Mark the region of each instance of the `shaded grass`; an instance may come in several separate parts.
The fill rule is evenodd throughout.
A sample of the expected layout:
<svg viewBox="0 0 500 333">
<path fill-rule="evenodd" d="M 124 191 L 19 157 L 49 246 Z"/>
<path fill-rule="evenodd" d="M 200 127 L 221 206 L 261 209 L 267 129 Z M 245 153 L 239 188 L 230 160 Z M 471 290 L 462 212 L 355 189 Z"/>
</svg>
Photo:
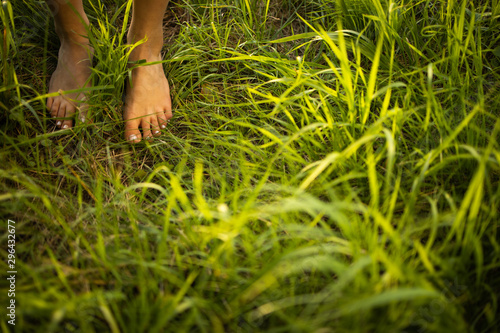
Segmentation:
<svg viewBox="0 0 500 333">
<path fill-rule="evenodd" d="M 96 53 L 90 102 L 94 123 L 76 126 L 72 131 L 56 132 L 43 107 L 45 83 L 58 44 L 41 3 L 15 2 L 11 20 L 2 12 L 7 39 L 3 41 L 2 128 L 1 215 L 17 221 L 18 306 L 16 331 L 106 331 L 153 332 L 157 331 L 410 332 L 485 332 L 498 330 L 498 278 L 500 247 L 498 243 L 499 172 L 498 69 L 498 4 L 493 1 L 474 5 L 468 2 L 304 1 L 244 1 L 192 1 L 169 5 L 178 13 L 179 35 L 165 50 L 164 68 L 171 84 L 175 110 L 172 126 L 153 142 L 130 146 L 122 140 L 121 100 L 130 47 L 123 42 L 127 13 L 126 1 L 92 1 L 86 4 L 92 26 L 88 34 Z"/>
</svg>

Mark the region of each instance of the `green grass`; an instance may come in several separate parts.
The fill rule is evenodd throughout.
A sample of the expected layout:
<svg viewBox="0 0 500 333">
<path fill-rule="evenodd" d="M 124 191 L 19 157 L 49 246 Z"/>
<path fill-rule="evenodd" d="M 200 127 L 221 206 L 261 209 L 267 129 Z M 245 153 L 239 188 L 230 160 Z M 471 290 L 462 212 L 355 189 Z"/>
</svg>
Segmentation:
<svg viewBox="0 0 500 333">
<path fill-rule="evenodd" d="M 171 85 L 175 116 L 160 138 L 133 146 L 124 142 L 121 110 L 129 47 L 122 41 L 130 13 L 125 0 L 91 0 L 85 3 L 92 27 L 88 33 L 96 52 L 89 101 L 94 124 L 78 124 L 72 131 L 57 131 L 45 108 L 47 81 L 55 67 L 58 44 L 47 6 L 41 1 L 2 2 L 0 117 L 0 151 L 1 272 L 7 271 L 7 218 L 16 221 L 16 326 L 9 325 L 3 311 L 0 326 L 3 332 L 494 332 L 499 330 L 500 246 L 499 242 L 500 172 L 500 3 L 496 1 L 274 0 L 179 0 L 168 5 L 179 32 L 168 36 L 163 64 Z M 8 305 L 6 280 L 2 278 L 0 298 L 3 309 Z"/>
</svg>

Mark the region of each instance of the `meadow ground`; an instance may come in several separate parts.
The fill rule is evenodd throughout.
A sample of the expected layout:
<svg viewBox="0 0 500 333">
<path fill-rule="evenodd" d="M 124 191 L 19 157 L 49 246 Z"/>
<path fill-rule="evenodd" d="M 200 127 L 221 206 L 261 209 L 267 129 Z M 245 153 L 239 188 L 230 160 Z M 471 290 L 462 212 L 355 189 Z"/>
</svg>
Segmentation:
<svg viewBox="0 0 500 333">
<path fill-rule="evenodd" d="M 0 325 L 3 332 L 494 332 L 499 330 L 500 260 L 499 227 L 500 179 L 500 1 L 310 0 L 175 0 L 170 3 L 165 22 L 164 68 L 171 85 L 175 115 L 161 137 L 135 145 L 124 142 L 121 115 L 123 87 L 129 73 L 126 54 L 133 47 L 123 42 L 131 8 L 126 0 L 88 0 L 85 4 L 90 21 L 89 37 L 95 50 L 91 90 L 87 90 L 93 123 L 77 123 L 73 130 L 59 131 L 45 109 L 47 82 L 55 66 L 58 43 L 48 9 L 43 1 L 2 1 L 0 122 L 1 308 L 5 309 L 15 298 L 15 327 L 3 310 Z M 15 260 L 15 296 L 10 296 L 7 277 L 9 253 Z M 15 221 L 15 229 L 7 226 L 7 219 Z M 15 247 L 8 239 L 15 231 Z"/>
</svg>

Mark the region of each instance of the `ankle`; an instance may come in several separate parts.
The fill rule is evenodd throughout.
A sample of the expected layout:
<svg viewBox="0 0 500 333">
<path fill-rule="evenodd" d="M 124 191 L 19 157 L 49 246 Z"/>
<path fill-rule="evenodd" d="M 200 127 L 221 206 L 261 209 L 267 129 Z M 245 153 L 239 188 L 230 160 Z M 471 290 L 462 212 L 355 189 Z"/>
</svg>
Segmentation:
<svg viewBox="0 0 500 333">
<path fill-rule="evenodd" d="M 150 62 L 159 61 L 162 59 L 161 54 L 160 52 L 156 52 L 150 48 L 148 47 L 142 47 L 138 46 L 131 52 L 129 57 L 129 61 L 133 61 L 146 60 L 146 62 Z"/>
<path fill-rule="evenodd" d="M 162 29 L 154 29 L 159 31 L 149 32 L 138 32 L 131 27 L 128 33 L 127 38 L 128 44 L 133 44 L 146 38 L 146 41 L 136 46 L 132 51 L 130 57 L 133 60 L 145 59 L 147 60 L 152 59 L 161 58 L 161 52 L 163 45 L 163 33 Z"/>
<path fill-rule="evenodd" d="M 93 49 L 89 44 L 88 40 L 82 40 L 76 41 L 73 39 L 61 39 L 61 42 L 59 52 L 59 57 L 62 55 L 61 52 L 68 56 L 72 57 L 81 58 L 87 58 L 91 59 L 93 55 Z"/>
<path fill-rule="evenodd" d="M 66 43 L 71 43 L 79 45 L 89 45 L 88 35 L 88 31 L 89 23 L 88 18 L 84 17 L 75 22 L 68 23 L 68 22 L 63 23 L 55 21 L 55 30 L 61 42 L 61 44 Z"/>
<path fill-rule="evenodd" d="M 62 32 L 56 30 L 58 34 L 61 45 L 78 48 L 79 47 L 83 46 L 85 47 L 89 46 L 89 40 L 87 36 L 87 32 L 85 31 L 78 31 L 80 32 L 74 31 L 66 31 Z"/>
</svg>

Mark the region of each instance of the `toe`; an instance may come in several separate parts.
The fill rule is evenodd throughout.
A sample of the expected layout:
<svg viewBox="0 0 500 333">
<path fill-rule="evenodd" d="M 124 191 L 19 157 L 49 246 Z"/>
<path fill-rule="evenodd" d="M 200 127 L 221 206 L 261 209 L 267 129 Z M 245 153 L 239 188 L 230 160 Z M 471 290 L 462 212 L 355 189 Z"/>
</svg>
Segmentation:
<svg viewBox="0 0 500 333">
<path fill-rule="evenodd" d="M 52 103 L 50 105 L 50 113 L 53 118 L 57 118 L 58 116 L 59 109 L 60 107 L 60 103 L 57 101 L 52 101 Z"/>
<path fill-rule="evenodd" d="M 61 128 L 63 129 L 67 129 L 72 127 L 72 120 L 70 119 L 65 119 L 62 123 Z"/>
<path fill-rule="evenodd" d="M 167 101 L 166 106 L 164 110 L 164 114 L 167 121 L 168 122 L 172 117 L 173 116 L 172 111 L 171 100 L 170 95 L 169 93 L 169 97 Z"/>
<path fill-rule="evenodd" d="M 54 101 L 52 97 L 49 97 L 47 100 L 46 106 L 49 111 L 51 110 L 52 106 Z"/>
<path fill-rule="evenodd" d="M 64 121 L 65 120 L 61 118 L 64 118 L 66 114 L 66 107 L 63 102 L 61 105 L 60 104 L 57 112 L 56 115 L 57 121 L 56 119 L 56 124 L 60 129 L 62 126 L 62 124 Z"/>
<path fill-rule="evenodd" d="M 152 140 L 153 138 L 151 131 L 151 118 L 154 118 L 152 117 L 144 117 L 141 122 L 141 126 L 143 130 L 143 137 L 147 140 Z"/>
<path fill-rule="evenodd" d="M 59 114 L 58 112 L 59 117 L 63 118 L 65 119 L 60 119 L 61 123 L 61 128 L 63 129 L 67 129 L 72 127 L 72 117 L 75 111 L 74 110 L 75 108 L 73 104 L 66 101 L 63 101 L 59 109 Z"/>
<path fill-rule="evenodd" d="M 165 115 L 167 118 L 167 120 L 170 120 L 172 117 L 172 99 L 170 98 L 170 94 L 169 92 L 167 102 L 165 106 Z"/>
<path fill-rule="evenodd" d="M 141 119 L 137 118 L 139 119 L 131 119 L 126 121 L 125 126 L 125 139 L 130 142 L 135 143 L 137 143 L 141 141 L 141 134 L 139 130 L 139 126 L 141 122 Z"/>
<path fill-rule="evenodd" d="M 156 116 L 152 116 L 151 119 L 151 130 L 154 136 L 156 137 L 161 135 L 160 128 L 159 126 L 158 119 Z"/>
<path fill-rule="evenodd" d="M 65 111 L 63 117 L 66 118 L 62 120 L 62 123 L 61 128 L 64 129 L 71 128 L 73 123 L 73 121 L 72 117 L 74 116 L 75 112 L 75 105 L 72 103 L 65 103 Z"/>
<path fill-rule="evenodd" d="M 79 111 L 78 118 L 80 122 L 85 123 L 88 119 L 87 120 L 88 108 L 88 104 L 82 104 L 79 109 Z"/>
<path fill-rule="evenodd" d="M 172 116 L 171 117 L 171 113 L 165 112 L 161 111 L 163 112 L 158 113 L 157 116 L 158 123 L 161 129 L 165 129 L 169 120 Z"/>
</svg>

